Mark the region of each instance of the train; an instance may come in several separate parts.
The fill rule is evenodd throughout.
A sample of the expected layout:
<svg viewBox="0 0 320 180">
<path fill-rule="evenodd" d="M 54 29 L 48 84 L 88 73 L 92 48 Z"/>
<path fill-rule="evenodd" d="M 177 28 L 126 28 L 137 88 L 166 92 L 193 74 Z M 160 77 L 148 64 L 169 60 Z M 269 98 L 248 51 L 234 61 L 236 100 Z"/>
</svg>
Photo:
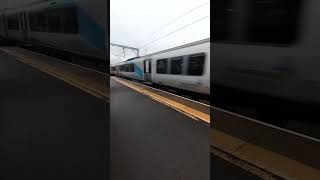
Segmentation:
<svg viewBox="0 0 320 180">
<path fill-rule="evenodd" d="M 312 104 L 320 104 L 320 74 L 319 76 L 320 62 L 319 42 L 320 36 L 320 24 L 316 14 L 319 14 L 320 1 L 316 0 L 303 1 L 299 0 L 288 1 L 282 0 L 263 0 L 245 1 L 217 0 L 213 2 L 213 36 L 212 40 L 214 48 L 212 58 L 212 86 L 231 88 L 251 93 L 293 102 Z"/>
<path fill-rule="evenodd" d="M 206 39 L 198 41 L 173 48 L 150 54 L 145 56 L 133 58 L 123 62 L 111 65 L 110 68 L 110 74 L 135 80 L 141 81 L 145 83 L 154 84 L 192 92 L 205 95 L 210 95 L 210 39 Z"/>
<path fill-rule="evenodd" d="M 96 59 L 107 62 L 107 44 L 108 40 L 107 31 L 107 25 L 109 20 L 107 14 L 107 1 L 73 0 L 4 0 L 0 2 L 0 29 L 0 38 L 25 46 L 35 46 L 44 47 L 65 52 L 72 54 Z"/>
</svg>

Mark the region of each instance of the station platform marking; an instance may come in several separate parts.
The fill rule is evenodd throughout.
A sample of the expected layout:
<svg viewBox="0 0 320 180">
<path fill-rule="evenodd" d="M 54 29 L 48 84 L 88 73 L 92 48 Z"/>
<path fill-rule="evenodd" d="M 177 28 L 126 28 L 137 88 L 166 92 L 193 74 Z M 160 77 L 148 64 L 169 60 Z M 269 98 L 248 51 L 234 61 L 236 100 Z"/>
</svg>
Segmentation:
<svg viewBox="0 0 320 180">
<path fill-rule="evenodd" d="M 292 179 L 311 180 L 315 180 L 320 179 L 320 170 L 309 166 L 295 160 L 289 158 L 280 154 L 276 153 L 240 139 L 229 135 L 223 132 L 213 129 L 210 134 L 212 143 L 211 142 L 211 146 L 224 152 L 225 156 L 231 155 L 238 158 L 244 162 L 246 162 L 239 165 L 238 161 L 231 158 L 227 159 L 230 162 L 255 174 L 264 179 L 268 179 L 271 177 L 277 176 L 284 179 Z M 222 156 L 222 158 L 226 158 Z M 251 166 L 251 168 L 247 168 Z M 212 152 L 215 153 L 215 151 Z"/>
<path fill-rule="evenodd" d="M 76 65 L 69 63 L 50 57 L 37 53 L 26 50 L 25 49 L 8 47 L 9 48 L 2 47 L 0 50 L 14 57 L 19 61 L 48 74 L 76 87 L 87 93 L 88 93 L 96 97 L 104 100 L 110 103 L 108 88 L 107 88 L 109 80 L 107 74 L 99 73 L 93 70 Z M 98 83 L 96 78 L 93 80 L 88 77 L 88 73 L 92 74 L 98 77 Z M 43 58 L 47 59 L 44 62 Z"/>
<path fill-rule="evenodd" d="M 159 102 L 176 110 L 190 117 L 195 120 L 198 120 L 203 121 L 208 124 L 210 123 L 210 114 L 207 114 L 197 110 L 193 108 L 177 102 L 165 97 L 147 90 L 146 89 L 141 87 L 142 85 L 135 83 L 134 85 L 133 83 L 126 80 L 114 77 L 111 77 L 111 78 L 120 83 L 134 90 L 151 98 Z"/>
<path fill-rule="evenodd" d="M 245 141 L 215 129 L 211 129 L 210 133 L 211 149 L 211 153 L 212 153 L 241 168 L 264 179 L 290 179 L 315 180 L 320 178 L 320 172 L 319 170 L 282 155 Z M 210 115 L 203 117 L 201 113 L 195 113 L 191 108 L 175 102 L 162 96 L 160 96 L 143 88 L 139 87 L 140 84 L 114 77 L 112 79 L 136 91 L 148 96 L 189 116 L 205 122 L 210 122 Z"/>
<path fill-rule="evenodd" d="M 238 166 L 255 174 L 264 179 L 273 179 L 274 176 L 278 176 L 284 179 L 298 179 L 307 180 L 320 179 L 320 171 L 316 169 L 284 156 L 255 145 L 217 130 L 212 129 L 210 134 L 211 146 L 215 148 L 212 153 Z M 50 63 L 43 64 L 39 61 L 34 60 L 20 52 L 13 49 L 1 48 L 2 51 L 14 56 L 18 60 L 51 75 L 67 82 L 99 98 L 106 99 L 108 94 L 109 93 L 103 93 L 96 87 L 92 86 L 88 89 L 89 84 L 83 83 L 79 83 L 79 78 L 70 76 L 70 72 L 59 72 L 56 67 L 50 67 Z M 154 99 L 183 113 L 194 119 L 204 121 L 202 122 L 210 123 L 210 115 L 201 112 L 166 98 L 147 91 L 142 88 L 138 88 L 132 84 L 131 88 Z M 245 163 L 239 163 L 239 161 L 229 157 L 228 154 L 238 158 Z M 122 84 L 126 85 L 126 86 L 131 84 L 123 80 L 122 79 Z M 106 83 L 109 78 L 106 77 Z"/>
</svg>

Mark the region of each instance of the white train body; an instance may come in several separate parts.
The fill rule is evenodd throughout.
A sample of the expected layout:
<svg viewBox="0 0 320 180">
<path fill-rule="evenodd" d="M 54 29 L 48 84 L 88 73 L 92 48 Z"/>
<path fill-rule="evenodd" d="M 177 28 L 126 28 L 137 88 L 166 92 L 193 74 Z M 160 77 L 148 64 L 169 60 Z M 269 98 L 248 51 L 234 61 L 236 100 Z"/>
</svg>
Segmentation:
<svg viewBox="0 0 320 180">
<path fill-rule="evenodd" d="M 210 94 L 210 43 L 209 39 L 207 39 L 166 50 L 146 56 L 138 58 L 111 66 L 111 73 L 116 75 L 138 80 L 185 90 L 208 95 Z"/>
<path fill-rule="evenodd" d="M 320 102 L 320 78 L 319 74 L 320 66 L 320 53 L 319 49 L 320 37 L 320 22 L 317 15 L 319 13 L 320 1 L 316 0 L 310 0 L 306 1 L 296 0 L 285 3 L 285 1 L 261 1 L 263 0 L 241 2 L 220 0 L 213 5 L 217 8 L 214 21 L 216 22 L 215 27 L 222 27 L 214 31 L 213 38 L 214 53 L 212 56 L 212 81 L 215 86 L 225 86 L 274 97 L 303 102 Z"/>
</svg>

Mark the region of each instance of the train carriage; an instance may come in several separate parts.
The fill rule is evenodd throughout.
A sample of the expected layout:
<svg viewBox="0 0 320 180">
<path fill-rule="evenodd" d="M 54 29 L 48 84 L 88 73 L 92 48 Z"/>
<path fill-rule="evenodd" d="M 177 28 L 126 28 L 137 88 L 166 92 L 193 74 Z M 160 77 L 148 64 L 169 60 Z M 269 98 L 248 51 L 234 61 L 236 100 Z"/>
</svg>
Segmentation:
<svg viewBox="0 0 320 180">
<path fill-rule="evenodd" d="M 213 78 L 213 84 L 217 87 L 223 87 L 239 89 L 246 92 L 293 101 L 308 103 L 319 103 L 320 79 L 318 74 L 320 65 L 320 57 L 318 44 L 320 38 L 319 33 L 320 25 L 317 16 L 319 13 L 320 1 L 316 0 L 302 1 L 304 0 L 294 0 L 290 1 L 282 0 L 259 0 L 240 2 L 232 0 L 213 0 L 214 31 L 214 35 L 213 39 L 215 52 L 213 55 L 214 65 L 212 68 Z"/>
<path fill-rule="evenodd" d="M 2 17 L 5 21 L 2 21 L 0 16 L 0 27 L 6 27 L 7 34 L 5 31 L 0 31 L 2 38 L 13 40 L 25 45 L 30 45 L 46 47 L 74 54 L 98 59 L 106 61 L 106 43 L 107 45 L 106 29 L 108 21 L 106 11 L 107 6 L 105 1 L 73 0 L 48 0 L 44 1 L 24 0 L 15 0 L 17 1 L 0 2 L 1 7 L 7 7 L 2 10 Z"/>
<path fill-rule="evenodd" d="M 191 43 L 181 46 L 162 51 L 142 57 L 135 58 L 112 66 L 113 70 L 119 69 L 119 72 L 113 71 L 116 75 L 128 78 L 170 87 L 208 95 L 210 94 L 210 40 L 208 39 L 203 40 Z"/>
</svg>

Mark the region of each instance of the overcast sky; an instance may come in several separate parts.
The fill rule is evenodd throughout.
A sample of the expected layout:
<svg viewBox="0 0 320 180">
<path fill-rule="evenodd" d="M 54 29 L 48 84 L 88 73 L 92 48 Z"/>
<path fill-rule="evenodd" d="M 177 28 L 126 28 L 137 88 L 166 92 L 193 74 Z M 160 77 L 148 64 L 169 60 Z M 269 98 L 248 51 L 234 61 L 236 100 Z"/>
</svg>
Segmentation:
<svg viewBox="0 0 320 180">
<path fill-rule="evenodd" d="M 111 0 L 110 21 L 110 39 L 112 43 L 115 43 L 140 48 L 140 55 L 148 54 L 192 42 L 210 37 L 210 0 L 133 0 Z M 113 47 L 111 45 L 111 52 L 110 54 L 111 64 L 125 60 L 123 56 L 121 48 Z M 131 50 L 126 50 L 126 59 L 136 56 Z M 122 57 L 115 56 L 120 54 Z M 171 32 L 175 32 L 169 36 Z M 150 42 L 155 41 L 154 44 Z M 185 27 L 190 24 L 192 25 Z"/>
</svg>

